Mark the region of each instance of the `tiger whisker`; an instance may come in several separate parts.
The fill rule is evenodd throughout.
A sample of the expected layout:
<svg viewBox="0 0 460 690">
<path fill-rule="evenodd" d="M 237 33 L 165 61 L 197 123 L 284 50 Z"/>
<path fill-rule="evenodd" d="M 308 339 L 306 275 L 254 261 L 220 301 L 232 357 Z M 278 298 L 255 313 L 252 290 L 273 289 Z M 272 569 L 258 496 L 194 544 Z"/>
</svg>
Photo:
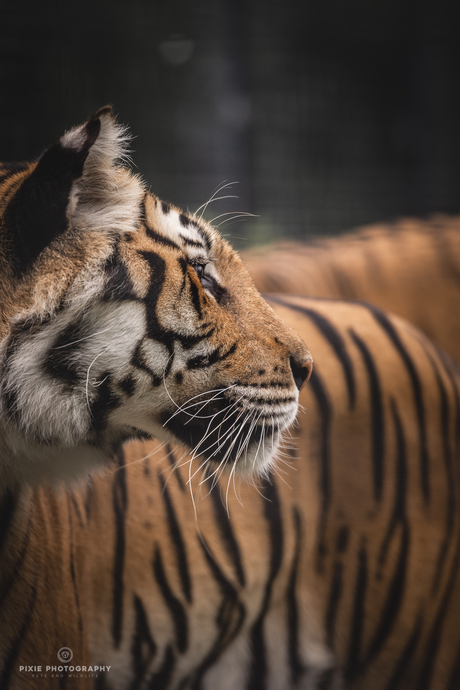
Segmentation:
<svg viewBox="0 0 460 690">
<path fill-rule="evenodd" d="M 239 214 L 220 222 L 216 227 L 217 228 L 224 224 L 232 222 L 237 222 L 242 221 L 247 219 L 247 217 L 261 217 L 255 214 Z"/>
<path fill-rule="evenodd" d="M 218 434 L 218 439 L 206 449 L 206 453 L 213 445 L 218 444 L 216 450 L 207 458 L 210 459 L 215 455 L 216 455 L 223 446 L 228 437 L 234 432 L 237 423 L 240 418 L 244 413 L 244 410 L 242 410 L 234 421 L 231 428 L 227 430 L 222 438 Z M 222 421 L 217 428 L 221 427 L 224 422 L 232 415 L 239 410 L 235 410 Z"/>
<path fill-rule="evenodd" d="M 195 213 L 193 215 L 197 216 L 198 212 L 202 209 L 204 208 L 203 213 L 206 211 L 207 207 L 210 203 L 213 203 L 219 200 L 223 200 L 232 198 L 236 199 L 240 198 L 236 195 L 225 195 L 223 196 L 217 197 L 213 197 L 196 209 Z M 201 214 L 200 217 L 201 218 L 203 214 Z"/>
<path fill-rule="evenodd" d="M 236 217 L 243 216 L 256 217 L 260 217 L 255 214 L 243 211 L 239 212 L 231 211 L 233 212 L 227 212 L 220 214 L 212 219 L 210 222 L 212 224 L 217 220 L 225 216 L 229 216 L 230 215 Z"/>
<path fill-rule="evenodd" d="M 208 433 L 212 420 L 208 425 L 205 435 L 195 447 L 192 453 L 193 457 L 196 457 L 196 452 L 200 447 L 203 442 L 208 438 L 210 434 L 219 429 L 221 429 L 222 425 L 234 414 L 237 409 L 230 413 L 230 412 L 244 396 L 242 395 L 233 403 L 225 409 L 225 416 L 217 427 L 215 427 Z M 204 451 L 201 451 L 200 454 L 207 452 L 211 448 L 217 443 L 220 443 L 220 431 L 219 431 L 217 440 L 212 444 Z M 217 453 L 221 446 L 219 445 L 215 452 L 207 459 L 211 458 Z M 234 427 L 232 427 L 226 434 L 223 439 L 232 431 Z M 214 417 L 218 415 L 221 411 L 214 415 Z"/>
<path fill-rule="evenodd" d="M 243 429 L 245 423 L 248 418 L 250 413 L 248 413 L 244 420 L 241 424 L 237 434 L 227 450 L 221 462 L 216 470 L 209 476 L 211 477 L 215 474 L 222 463 L 226 463 L 226 461 L 234 446 L 237 440 L 239 435 Z M 226 436 L 227 436 L 234 431 L 238 417 L 231 429 L 227 432 Z M 222 447 L 222 443 L 215 452 L 216 453 Z"/>
<path fill-rule="evenodd" d="M 87 370 L 86 379 L 86 383 L 85 387 L 86 397 L 87 406 L 90 413 L 92 415 L 89 399 L 89 379 L 90 371 L 97 359 L 109 349 L 110 348 L 106 347 L 93 359 L 89 366 Z"/>
<path fill-rule="evenodd" d="M 200 209 L 203 208 L 203 209 L 199 217 L 199 219 L 201 219 L 206 210 L 207 206 L 213 201 L 217 194 L 219 194 L 223 189 L 230 188 L 232 184 L 239 184 L 237 181 L 233 182 L 227 182 L 225 181 L 219 185 L 218 186 L 216 190 L 211 196 L 206 203 L 201 206 Z"/>
<path fill-rule="evenodd" d="M 236 386 L 236 384 L 233 384 L 223 389 L 219 388 L 213 389 L 204 393 L 201 393 L 191 397 L 181 405 L 177 404 L 172 397 L 167 387 L 165 379 L 163 377 L 163 381 L 166 392 L 172 403 L 176 406 L 176 410 L 173 414 L 165 423 L 166 424 L 176 415 L 188 408 L 188 404 L 193 400 L 204 395 L 215 393 L 217 394 L 224 393 L 228 390 Z M 195 404 L 207 404 L 209 401 L 214 399 L 213 397 L 208 400 L 204 401 L 199 401 Z"/>
</svg>

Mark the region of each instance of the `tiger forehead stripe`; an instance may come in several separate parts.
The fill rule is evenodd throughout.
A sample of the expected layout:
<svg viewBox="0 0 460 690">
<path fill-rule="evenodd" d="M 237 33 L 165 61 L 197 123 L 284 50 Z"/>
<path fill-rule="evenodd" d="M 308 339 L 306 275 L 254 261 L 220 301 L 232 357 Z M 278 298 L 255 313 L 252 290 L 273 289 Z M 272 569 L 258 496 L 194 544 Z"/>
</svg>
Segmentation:
<svg viewBox="0 0 460 690">
<path fill-rule="evenodd" d="M 205 223 L 187 215 L 180 210 L 165 202 L 161 202 L 155 198 L 145 197 L 145 218 L 155 219 L 154 228 L 151 222 L 147 224 L 149 234 L 155 233 L 155 239 L 163 244 L 167 243 L 170 246 L 176 245 L 185 249 L 194 256 L 193 250 L 201 250 L 201 254 L 211 252 L 214 240 L 214 234 L 212 228 L 206 227 Z M 206 257 L 209 261 L 211 257 Z"/>
</svg>

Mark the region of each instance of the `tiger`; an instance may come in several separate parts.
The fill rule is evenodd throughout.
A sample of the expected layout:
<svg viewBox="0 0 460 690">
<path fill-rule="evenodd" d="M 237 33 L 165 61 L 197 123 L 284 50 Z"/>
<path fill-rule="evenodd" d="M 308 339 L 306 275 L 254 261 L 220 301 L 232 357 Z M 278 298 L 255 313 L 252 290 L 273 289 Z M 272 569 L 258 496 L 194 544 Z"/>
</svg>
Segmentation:
<svg viewBox="0 0 460 690">
<path fill-rule="evenodd" d="M 128 438 L 152 437 L 179 443 L 219 468 L 248 475 L 269 472 L 284 432 L 293 424 L 297 412 L 299 391 L 312 371 L 312 358 L 304 342 L 259 295 L 237 254 L 209 224 L 155 197 L 127 164 L 127 132 L 115 119 L 111 107 L 103 107 L 86 122 L 66 132 L 37 162 L 0 165 L 0 564 L 0 688 L 35 686 L 12 668 L 18 639 L 34 631 L 29 652 L 42 652 L 60 638 L 62 646 L 79 644 L 82 658 L 88 645 L 80 639 L 84 621 L 77 586 L 80 576 L 80 554 L 65 548 L 74 526 L 72 517 L 62 515 L 53 490 L 38 487 L 66 486 L 102 469 Z M 18 577 L 26 581 L 26 589 L 19 595 Z M 198 413 L 204 404 L 207 415 Z"/>
<path fill-rule="evenodd" d="M 346 299 L 365 299 L 412 322 L 460 363 L 460 322 L 455 317 L 459 310 L 460 298 L 460 217 L 438 214 L 426 220 L 407 218 L 391 223 L 368 226 L 334 238 L 313 238 L 309 243 L 287 242 L 246 250 L 241 255 L 259 290 L 266 292 L 300 294 L 316 297 L 328 297 Z"/>
</svg>

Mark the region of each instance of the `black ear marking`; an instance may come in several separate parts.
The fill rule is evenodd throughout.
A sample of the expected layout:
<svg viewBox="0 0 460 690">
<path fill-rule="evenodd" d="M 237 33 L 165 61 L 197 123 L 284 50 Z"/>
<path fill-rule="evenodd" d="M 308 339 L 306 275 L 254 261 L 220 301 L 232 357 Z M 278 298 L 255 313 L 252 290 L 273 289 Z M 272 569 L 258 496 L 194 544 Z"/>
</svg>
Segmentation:
<svg viewBox="0 0 460 690">
<path fill-rule="evenodd" d="M 91 148 L 98 138 L 101 128 L 100 116 L 111 113 L 111 107 L 105 107 L 98 111 L 87 123 L 70 131 L 61 138 L 60 142 L 45 151 L 31 175 L 26 179 L 13 198 L 6 212 L 6 221 L 13 235 L 13 264 L 17 272 L 21 273 L 27 270 L 51 241 L 67 229 L 68 223 L 66 214 L 73 182 L 82 175 L 85 162 Z"/>
</svg>

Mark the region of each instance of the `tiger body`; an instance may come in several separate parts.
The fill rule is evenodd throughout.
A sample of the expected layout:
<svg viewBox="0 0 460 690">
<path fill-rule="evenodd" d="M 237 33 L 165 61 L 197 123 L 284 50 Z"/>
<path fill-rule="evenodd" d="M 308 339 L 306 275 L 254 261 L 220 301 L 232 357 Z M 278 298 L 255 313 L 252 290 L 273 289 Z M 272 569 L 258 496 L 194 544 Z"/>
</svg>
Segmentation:
<svg viewBox="0 0 460 690">
<path fill-rule="evenodd" d="M 314 297 L 326 297 L 352 300 L 363 299 L 411 321 L 456 360 L 460 362 L 460 323 L 457 317 L 460 305 L 460 217 L 439 215 L 427 220 L 403 219 L 395 223 L 369 226 L 335 238 L 319 239 L 310 243 L 285 242 L 245 251 L 242 257 L 260 292 L 298 294 Z"/>
<path fill-rule="evenodd" d="M 238 256 L 212 227 L 155 198 L 123 164 L 125 132 L 115 123 L 110 108 L 103 108 L 82 126 L 70 130 L 34 164 L 0 165 L 0 687 L 35 687 L 37 680 L 20 674 L 16 663 L 20 650 L 40 661 L 59 640 L 59 647 L 74 644 L 82 660 L 88 654 L 86 598 L 81 584 L 85 576 L 88 529 L 80 503 L 64 487 L 104 467 L 126 439 L 152 437 L 178 442 L 222 472 L 228 464 L 231 473 L 267 473 L 277 451 L 282 434 L 296 418 L 299 389 L 311 371 L 311 355 L 297 334 L 281 320 L 256 291 Z M 91 680 L 68 679 L 76 687 L 89 686 Z M 61 485 L 61 495 L 44 488 L 40 485 Z M 195 411 L 206 407 L 206 416 Z"/>
<path fill-rule="evenodd" d="M 415 328 L 368 305 L 282 296 L 270 302 L 282 319 L 307 337 L 315 356 L 315 373 L 299 398 L 305 410 L 286 448 L 292 466 L 280 466 L 280 474 L 256 481 L 256 486 L 222 477 L 211 492 L 199 459 L 182 458 L 179 449 L 153 442 L 134 442 L 117 454 L 117 465 L 80 488 L 54 496 L 48 518 L 39 517 L 51 495 L 39 488 L 23 510 L 33 511 L 32 532 L 6 533 L 14 545 L 10 568 L 21 574 L 11 582 L 8 599 L 16 605 L 15 622 L 22 635 L 3 646 L 3 658 L 12 659 L 8 687 L 26 687 L 26 676 L 17 672 L 18 664 L 54 663 L 56 651 L 65 644 L 74 650 L 74 663 L 111 667 L 94 681 L 96 687 L 225 690 L 255 689 L 452 690 L 459 686 L 460 538 L 458 451 L 460 380 L 456 368 Z M 66 688 L 92 687 L 93 679 L 66 679 Z M 60 687 L 57 679 L 30 680 L 30 687 Z M 42 605 L 32 606 L 35 576 Z M 75 623 L 63 640 L 64 621 Z"/>
</svg>

